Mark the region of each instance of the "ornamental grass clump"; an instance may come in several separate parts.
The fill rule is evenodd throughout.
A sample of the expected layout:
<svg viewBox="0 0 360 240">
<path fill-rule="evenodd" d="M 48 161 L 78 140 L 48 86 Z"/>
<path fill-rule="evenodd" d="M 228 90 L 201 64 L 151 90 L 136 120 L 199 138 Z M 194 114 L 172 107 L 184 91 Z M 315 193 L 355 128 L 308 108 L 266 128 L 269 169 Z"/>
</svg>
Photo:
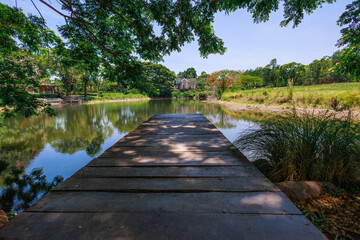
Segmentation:
<svg viewBox="0 0 360 240">
<path fill-rule="evenodd" d="M 314 116 L 314 114 L 300 116 L 295 111 L 292 115 L 282 116 L 266 120 L 259 129 L 252 130 L 241 136 L 235 142 L 236 146 L 241 150 L 245 152 L 251 153 L 249 157 L 255 160 L 254 164 L 273 182 L 277 182 L 291 180 L 303 180 L 328 181 L 345 188 L 359 188 L 360 142 L 360 127 L 358 123 L 354 123 L 351 119 L 351 114 L 344 120 L 335 119 L 333 114 L 327 113 L 320 116 Z"/>
</svg>

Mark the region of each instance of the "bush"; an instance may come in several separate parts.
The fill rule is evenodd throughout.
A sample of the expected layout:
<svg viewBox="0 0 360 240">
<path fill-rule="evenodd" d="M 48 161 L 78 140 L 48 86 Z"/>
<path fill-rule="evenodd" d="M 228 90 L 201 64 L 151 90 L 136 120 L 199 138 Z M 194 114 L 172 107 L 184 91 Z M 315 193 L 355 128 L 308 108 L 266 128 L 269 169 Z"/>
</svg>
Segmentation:
<svg viewBox="0 0 360 240">
<path fill-rule="evenodd" d="M 191 98 L 200 99 L 204 99 L 208 96 L 211 96 L 212 92 L 210 91 L 197 91 L 191 90 L 182 92 L 177 90 L 172 92 L 172 97 L 179 98 Z"/>
<path fill-rule="evenodd" d="M 58 98 L 59 96 L 59 94 L 57 93 L 39 93 L 34 95 L 36 95 L 36 98 Z"/>
<path fill-rule="evenodd" d="M 103 92 L 99 91 L 97 93 L 97 97 L 103 97 Z"/>
<path fill-rule="evenodd" d="M 290 180 L 302 180 L 329 181 L 339 186 L 347 188 L 359 187 L 360 143 L 360 126 L 351 121 L 350 115 L 345 121 L 335 119 L 333 114 L 327 113 L 321 116 L 316 117 L 312 116 L 300 116 L 295 113 L 292 115 L 282 116 L 267 120 L 262 124 L 261 129 L 251 131 L 237 139 L 235 143 L 239 149 L 254 154 L 250 157 L 257 159 L 256 165 L 269 179 L 275 182 Z"/>
<path fill-rule="evenodd" d="M 128 93 L 129 94 L 140 94 L 140 91 L 139 90 L 134 88 L 135 89 L 131 89 Z"/>
</svg>

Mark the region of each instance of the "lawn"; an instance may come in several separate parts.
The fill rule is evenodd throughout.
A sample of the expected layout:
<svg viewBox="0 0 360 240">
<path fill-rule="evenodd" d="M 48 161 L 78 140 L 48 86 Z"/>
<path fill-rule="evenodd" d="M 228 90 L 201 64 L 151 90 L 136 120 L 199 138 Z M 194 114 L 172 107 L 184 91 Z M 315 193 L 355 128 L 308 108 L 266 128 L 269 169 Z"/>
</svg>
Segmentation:
<svg viewBox="0 0 360 240">
<path fill-rule="evenodd" d="M 145 95 L 138 93 L 131 93 L 127 94 L 123 93 L 109 93 L 105 92 L 107 93 L 101 93 L 101 94 L 94 97 L 91 97 L 90 101 L 99 101 L 114 100 L 118 100 L 135 99 L 147 99 L 149 98 Z"/>
<path fill-rule="evenodd" d="M 293 104 L 300 107 L 311 107 L 331 109 L 337 110 L 359 108 L 360 106 L 360 83 L 340 83 L 336 84 L 327 84 L 307 86 L 284 87 L 280 88 L 262 88 L 232 92 L 226 92 L 222 95 L 221 100 L 242 103 L 291 106 Z"/>
</svg>

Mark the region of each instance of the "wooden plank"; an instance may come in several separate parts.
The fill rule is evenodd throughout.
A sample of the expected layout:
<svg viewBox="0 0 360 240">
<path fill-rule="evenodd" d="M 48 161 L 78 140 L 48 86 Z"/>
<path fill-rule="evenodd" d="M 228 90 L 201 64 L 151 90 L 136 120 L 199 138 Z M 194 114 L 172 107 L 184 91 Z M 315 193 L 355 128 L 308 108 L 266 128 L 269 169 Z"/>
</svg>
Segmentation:
<svg viewBox="0 0 360 240">
<path fill-rule="evenodd" d="M 225 146 L 231 146 L 231 144 L 224 136 L 211 134 L 206 136 L 206 138 L 203 136 L 193 136 L 189 135 L 185 136 L 177 135 L 135 135 L 127 135 L 117 142 L 114 146 L 128 146 L 126 145 L 134 146 L 138 145 L 151 146 L 166 146 L 171 145 L 172 147 L 176 145 L 181 145 L 202 147 Z"/>
<path fill-rule="evenodd" d="M 182 163 L 179 159 L 174 158 L 170 159 L 166 158 L 159 159 L 147 158 L 142 158 L 139 160 L 122 161 L 117 158 L 105 157 L 103 158 L 98 158 L 93 160 L 86 165 L 88 167 L 146 167 L 170 167 L 174 166 L 181 167 L 187 167 L 191 166 L 196 167 L 202 167 L 225 166 L 248 166 L 249 164 L 244 162 L 228 163 L 227 162 L 207 160 L 203 161 L 187 161 Z"/>
<path fill-rule="evenodd" d="M 160 130 L 180 130 L 178 131 L 187 130 L 204 130 L 208 131 L 217 130 L 217 129 L 214 125 L 210 123 L 206 123 L 198 125 L 192 124 L 193 123 L 179 124 L 172 124 L 174 123 L 168 124 L 156 124 L 158 123 L 151 124 L 143 123 L 145 124 L 141 124 L 136 130 L 149 130 L 153 129 Z"/>
<path fill-rule="evenodd" d="M 126 146 L 136 146 L 151 147 L 156 146 L 154 147 L 160 146 L 173 148 L 177 143 L 177 149 L 180 145 L 183 149 L 185 146 L 187 151 L 217 151 L 215 150 L 220 149 L 223 151 L 227 150 L 232 144 L 228 141 L 214 141 L 208 140 L 210 141 L 200 140 L 190 140 L 181 142 L 177 142 L 173 140 L 162 139 L 150 140 L 144 139 L 140 139 L 142 140 L 130 140 L 122 142 L 118 142 L 113 146 L 115 147 Z M 112 150 L 114 148 L 112 148 L 108 150 Z"/>
<path fill-rule="evenodd" d="M 147 240 L 151 239 L 164 240 L 174 239 L 199 240 L 217 240 L 221 239 L 232 240 L 246 239 L 259 240 L 271 240 L 275 239 L 282 240 L 313 240 L 326 239 L 304 216 L 294 215 L 227 214 L 169 213 L 77 213 L 42 213 L 24 212 L 15 217 L 10 223 L 0 229 L 0 238 L 5 239 L 44 239 L 61 240 L 65 239 L 69 240 L 76 239 L 82 240 L 95 239 L 126 239 Z"/>
<path fill-rule="evenodd" d="M 222 151 L 225 156 L 229 155 L 229 148 L 233 145 L 215 146 L 217 145 L 211 146 L 192 146 L 185 144 L 167 145 L 161 146 L 140 146 L 132 145 L 128 146 L 120 145 L 115 144 L 109 149 L 104 152 L 100 157 L 109 156 L 118 157 L 119 155 L 128 154 L 145 154 L 143 155 L 156 153 L 160 157 L 163 155 L 169 155 L 178 156 L 186 152 L 197 152 L 192 155 L 198 154 L 205 155 L 209 152 L 216 152 L 220 156 Z"/>
<path fill-rule="evenodd" d="M 208 135 L 214 133 L 218 133 L 219 129 L 212 129 L 196 128 L 198 129 L 192 128 L 182 128 L 166 129 L 162 129 L 154 127 L 149 127 L 145 128 L 138 128 L 131 132 L 134 134 L 141 134 L 148 135 L 152 134 L 161 135 Z"/>
<path fill-rule="evenodd" d="M 239 160 L 235 158 L 230 155 L 222 157 L 218 155 L 220 153 L 208 154 L 210 153 L 205 154 L 201 153 L 196 154 L 193 152 L 182 152 L 167 154 L 162 154 L 161 152 L 143 153 L 133 152 L 129 151 L 124 151 L 112 154 L 105 153 L 98 158 L 95 159 L 88 163 L 87 166 L 109 167 L 114 166 L 120 167 L 121 166 L 145 166 L 180 166 L 178 167 L 187 166 L 212 166 L 216 165 L 231 166 L 251 166 L 253 165 L 246 160 Z"/>
<path fill-rule="evenodd" d="M 192 122 L 184 121 L 174 122 L 168 121 L 170 122 L 163 121 L 162 123 L 154 122 L 149 122 L 141 124 L 138 128 L 138 129 L 142 129 L 151 128 L 155 127 L 159 129 L 175 129 L 179 128 L 196 129 L 198 128 L 203 129 L 215 129 L 216 127 L 210 122 L 205 122 L 201 121 L 197 122 Z"/>
<path fill-rule="evenodd" d="M 148 140 L 156 140 L 163 139 L 176 141 L 180 142 L 189 141 L 204 141 L 204 136 L 200 135 L 148 135 L 144 134 L 142 135 L 134 134 L 131 132 L 118 141 L 119 142 L 120 142 L 145 139 Z M 218 132 L 214 132 L 216 133 L 211 133 L 206 136 L 206 140 L 207 139 L 211 141 L 218 141 L 222 142 L 225 141 L 229 142 L 230 141 L 225 138 L 224 139 L 224 135 Z"/>
<path fill-rule="evenodd" d="M 230 192 L 186 193 L 129 193 L 107 192 L 52 192 L 39 203 L 27 210 L 33 212 L 135 212 L 133 213 L 146 212 L 179 213 L 221 213 L 225 210 L 232 214 L 302 214 L 287 198 L 282 192 L 248 192 L 234 193 Z"/>
<path fill-rule="evenodd" d="M 220 164 L 218 165 L 229 164 L 236 165 L 244 163 L 249 164 L 248 160 L 244 158 L 238 159 L 228 151 L 218 152 L 214 151 L 212 152 L 202 151 L 198 148 L 192 148 L 181 146 L 173 146 L 171 147 L 113 147 L 103 153 L 100 157 L 93 160 L 87 165 L 95 165 L 105 159 L 110 158 L 118 164 L 128 165 L 135 164 L 161 164 L 198 165 Z"/>
<path fill-rule="evenodd" d="M 53 191 L 105 191 L 131 192 L 216 192 L 214 191 L 223 192 L 232 192 L 239 191 L 237 192 L 250 191 L 280 191 L 276 186 L 264 177 L 237 177 L 235 178 L 70 178 L 65 181 L 54 189 Z"/>
<path fill-rule="evenodd" d="M 153 167 L 148 167 L 85 167 L 81 169 L 72 176 L 77 178 L 84 177 L 103 178 L 126 177 L 166 177 L 170 178 L 179 177 L 212 177 L 216 178 L 221 177 L 228 177 L 251 176 L 263 176 L 255 167 L 251 166 L 247 168 L 243 166 L 233 166 L 219 167 L 217 166 L 209 167 Z"/>
</svg>

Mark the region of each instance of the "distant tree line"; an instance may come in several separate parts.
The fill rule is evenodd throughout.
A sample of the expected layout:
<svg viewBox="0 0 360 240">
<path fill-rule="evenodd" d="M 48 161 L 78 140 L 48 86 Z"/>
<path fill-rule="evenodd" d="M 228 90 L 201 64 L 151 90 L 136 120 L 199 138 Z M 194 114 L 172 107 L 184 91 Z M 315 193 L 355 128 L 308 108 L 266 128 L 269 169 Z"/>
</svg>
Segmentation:
<svg viewBox="0 0 360 240">
<path fill-rule="evenodd" d="M 264 67 L 259 67 L 253 70 L 245 71 L 241 74 L 259 77 L 263 79 L 263 86 L 278 87 L 287 86 L 290 82 L 294 85 L 308 85 L 328 83 L 350 82 L 355 81 L 359 81 L 359 76 L 348 72 L 339 71 L 338 67 L 341 55 L 341 51 L 337 51 L 331 56 L 326 56 L 320 59 L 316 59 L 308 65 L 304 65 L 300 63 L 293 62 L 282 65 L 277 65 L 277 59 L 273 59 L 269 64 Z"/>
<path fill-rule="evenodd" d="M 279 65 L 276 58 L 271 60 L 270 63 L 265 66 L 243 71 L 223 70 L 208 74 L 204 71 L 197 77 L 196 70 L 192 67 L 182 72 L 179 72 L 178 76 L 182 76 L 188 78 L 197 78 L 197 91 L 216 91 L 217 95 L 221 95 L 226 90 L 236 91 L 261 87 L 282 87 L 290 85 L 311 85 L 329 83 L 352 82 L 356 82 L 360 80 L 360 76 L 351 71 L 347 72 L 339 68 L 341 57 L 346 50 L 340 51 L 341 50 L 335 52 L 332 56 L 326 56 L 320 59 L 317 59 L 307 65 L 295 62 Z"/>
</svg>

